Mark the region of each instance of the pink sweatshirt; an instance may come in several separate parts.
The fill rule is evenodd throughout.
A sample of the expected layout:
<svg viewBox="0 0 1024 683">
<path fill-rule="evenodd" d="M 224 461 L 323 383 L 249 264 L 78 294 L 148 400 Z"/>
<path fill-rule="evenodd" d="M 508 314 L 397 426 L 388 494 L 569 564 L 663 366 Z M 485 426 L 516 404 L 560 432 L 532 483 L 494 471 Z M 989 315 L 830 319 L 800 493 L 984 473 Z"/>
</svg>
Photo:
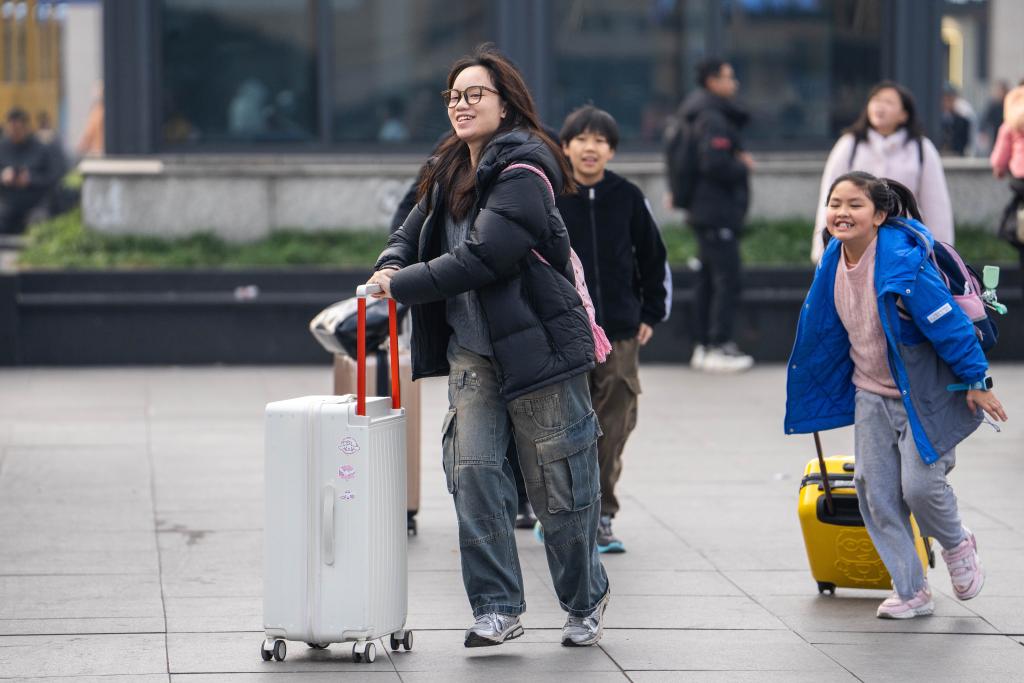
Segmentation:
<svg viewBox="0 0 1024 683">
<path fill-rule="evenodd" d="M 996 141 L 990 156 L 990 164 L 993 169 L 1004 173 L 1008 170 L 1015 178 L 1024 178 L 1024 132 L 1013 128 L 1005 121 L 999 128 Z"/>
<path fill-rule="evenodd" d="M 829 155 L 822 176 L 815 221 L 811 258 L 817 263 L 822 253 L 821 232 L 825 225 L 827 191 L 837 177 L 852 170 L 862 171 L 901 182 L 913 192 L 920 208 L 923 222 L 937 240 L 954 244 L 953 212 L 941 158 L 932 142 L 926 138 L 921 139 L 923 161 L 916 141 L 908 141 L 906 129 L 902 128 L 887 137 L 872 129 L 868 130 L 867 139 L 856 146 L 856 152 L 851 166 L 849 157 L 854 150 L 854 135 L 845 134 L 839 138 Z"/>
<path fill-rule="evenodd" d="M 851 345 L 850 356 L 854 364 L 853 383 L 857 388 L 876 394 L 893 398 L 901 396 L 892 377 L 887 358 L 887 344 L 879 317 L 876 293 L 874 285 L 874 272 L 877 238 L 871 243 L 857 264 L 851 267 L 846 264 L 845 249 L 841 255 L 835 278 L 834 295 L 836 308 L 841 321 L 847 331 Z"/>
</svg>

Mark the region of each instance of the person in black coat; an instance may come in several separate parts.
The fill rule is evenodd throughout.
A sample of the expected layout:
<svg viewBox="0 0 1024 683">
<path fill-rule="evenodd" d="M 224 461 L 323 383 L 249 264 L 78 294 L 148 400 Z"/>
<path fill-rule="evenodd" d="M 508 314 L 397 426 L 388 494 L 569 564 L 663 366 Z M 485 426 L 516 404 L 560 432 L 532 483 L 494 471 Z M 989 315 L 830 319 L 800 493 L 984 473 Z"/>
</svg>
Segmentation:
<svg viewBox="0 0 1024 683">
<path fill-rule="evenodd" d="M 524 634 L 519 615 L 525 611 L 523 580 L 513 535 L 517 501 L 514 472 L 506 456 L 509 440 L 514 438 L 529 497 L 544 529 L 546 551 L 557 598 L 569 615 L 561 633 L 563 646 L 592 646 L 601 638 L 609 583 L 597 551 L 596 538 L 600 508 L 597 445 L 600 429 L 591 404 L 586 374 L 595 365 L 595 343 L 589 318 L 573 279 L 568 235 L 556 208 L 553 192 L 575 189 L 568 166 L 556 143 L 542 132 L 531 97 L 519 72 L 495 49 L 483 45 L 472 55 L 455 62 L 442 94 L 455 135 L 440 145 L 420 185 L 417 206 L 390 238 L 369 282 L 382 288 L 381 294 L 411 305 L 413 378 L 448 375 L 449 405 L 442 431 L 443 466 L 458 518 L 464 584 L 476 620 L 464 637 L 466 647 L 495 645 Z"/>
<path fill-rule="evenodd" d="M 17 234 L 23 232 L 31 209 L 44 203 L 50 192 L 59 180 L 61 171 L 50 150 L 33 135 L 29 127 L 29 118 L 27 112 L 15 107 L 7 114 L 4 135 L 0 140 L 0 234 Z"/>
<path fill-rule="evenodd" d="M 590 373 L 591 397 L 604 433 L 598 443 L 601 478 L 601 516 L 598 535 L 598 550 L 603 553 L 625 552 L 624 543 L 612 532 L 612 520 L 621 507 L 614 491 L 622 469 L 622 451 L 636 424 L 639 392 L 638 357 L 640 347 L 650 341 L 654 326 L 667 318 L 670 306 L 671 278 L 665 248 L 643 192 L 628 180 L 606 169 L 617 148 L 620 131 L 612 115 L 589 104 L 570 113 L 564 122 L 560 136 L 563 150 L 569 158 L 578 187 L 576 194 L 558 196 L 557 205 L 569 232 L 571 242 L 581 262 L 596 311 L 596 320 L 605 330 L 613 348 L 610 357 Z"/>
<path fill-rule="evenodd" d="M 676 206 L 688 209 L 689 221 L 697 235 L 700 270 L 695 294 L 698 337 L 691 364 L 694 368 L 711 372 L 735 372 L 752 367 L 753 359 L 739 350 L 733 339 L 733 323 L 741 289 L 739 241 L 749 203 L 749 173 L 754 163 L 744 147 L 739 133 L 750 117 L 735 101 L 738 85 L 732 66 L 723 60 L 711 59 L 698 64 L 697 71 L 698 88 L 682 103 L 677 118 L 693 142 L 692 173 L 688 176 L 690 200 L 683 205 L 676 196 Z M 681 192 L 679 178 L 668 178 L 675 195 Z"/>
</svg>

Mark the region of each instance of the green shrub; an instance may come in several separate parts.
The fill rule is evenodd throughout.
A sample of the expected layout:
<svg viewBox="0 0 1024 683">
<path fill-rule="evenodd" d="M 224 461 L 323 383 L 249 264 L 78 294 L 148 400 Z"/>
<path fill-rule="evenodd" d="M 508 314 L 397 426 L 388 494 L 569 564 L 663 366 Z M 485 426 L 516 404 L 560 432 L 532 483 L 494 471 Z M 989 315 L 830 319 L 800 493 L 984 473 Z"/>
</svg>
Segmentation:
<svg viewBox="0 0 1024 683">
<path fill-rule="evenodd" d="M 381 230 L 351 230 L 323 232 L 279 231 L 260 241 L 243 244 L 230 244 L 208 232 L 178 239 L 163 239 L 151 237 L 106 235 L 84 228 L 80 212 L 76 211 L 30 227 L 26 247 L 19 257 L 19 266 L 28 268 L 89 269 L 259 267 L 302 266 L 332 267 L 351 266 L 371 267 L 385 244 L 386 236 Z M 811 222 L 799 219 L 771 221 L 753 221 L 747 226 L 741 246 L 744 263 L 751 265 L 809 265 Z M 1013 248 L 977 227 L 961 225 L 957 233 L 957 248 L 968 263 L 976 264 L 1016 262 L 1016 253 Z M 682 266 L 696 254 L 696 242 L 692 230 L 677 224 L 663 227 L 662 232 L 671 264 Z"/>
</svg>

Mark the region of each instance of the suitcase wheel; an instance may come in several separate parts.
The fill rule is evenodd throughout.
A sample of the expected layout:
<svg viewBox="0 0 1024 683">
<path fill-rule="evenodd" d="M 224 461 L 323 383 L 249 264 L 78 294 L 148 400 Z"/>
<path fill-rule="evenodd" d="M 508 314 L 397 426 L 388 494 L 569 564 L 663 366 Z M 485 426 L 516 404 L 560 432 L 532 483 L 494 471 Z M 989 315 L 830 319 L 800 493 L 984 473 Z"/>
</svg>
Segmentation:
<svg viewBox="0 0 1024 683">
<path fill-rule="evenodd" d="M 819 594 L 823 594 L 827 592 L 831 595 L 835 595 L 836 585 L 832 583 L 818 581 L 817 584 Z"/>
<path fill-rule="evenodd" d="M 376 645 L 372 642 L 360 641 L 353 644 L 353 661 L 357 663 L 363 662 L 372 663 L 375 661 L 376 653 Z"/>
<path fill-rule="evenodd" d="M 323 650 L 328 648 L 329 644 L 324 644 L 312 643 L 307 642 L 306 645 L 313 649 L 319 650 Z"/>
<path fill-rule="evenodd" d="M 413 631 L 400 631 L 390 635 L 389 642 L 392 651 L 397 651 L 402 647 L 404 647 L 406 651 L 411 651 L 413 644 Z"/>
<path fill-rule="evenodd" d="M 280 639 L 271 641 L 270 639 L 266 639 L 261 646 L 261 656 L 264 662 L 273 659 L 280 661 L 284 661 L 287 653 L 287 647 L 285 641 Z"/>
</svg>

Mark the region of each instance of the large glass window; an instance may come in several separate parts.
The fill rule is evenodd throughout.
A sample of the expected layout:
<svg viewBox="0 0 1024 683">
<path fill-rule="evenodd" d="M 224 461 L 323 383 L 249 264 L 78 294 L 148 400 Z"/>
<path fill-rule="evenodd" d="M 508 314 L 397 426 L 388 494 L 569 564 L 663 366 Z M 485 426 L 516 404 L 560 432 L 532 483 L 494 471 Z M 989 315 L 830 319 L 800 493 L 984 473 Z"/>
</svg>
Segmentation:
<svg viewBox="0 0 1024 683">
<path fill-rule="evenodd" d="M 552 120 L 547 123 L 558 129 L 567 112 L 588 102 L 610 112 L 618 122 L 623 143 L 628 147 L 652 147 L 660 141 L 666 118 L 678 105 L 695 53 L 704 49 L 703 3 L 680 0 L 554 0 L 550 5 L 553 66 L 551 101 Z"/>
<path fill-rule="evenodd" d="M 439 93 L 445 88 L 445 78 L 453 61 L 493 35 L 490 5 L 476 0 L 333 0 L 333 89 L 332 136 L 335 143 L 373 143 L 393 148 L 409 143 L 432 143 L 450 127 Z"/>
<path fill-rule="evenodd" d="M 821 148 L 830 145 L 841 129 L 853 122 L 863 107 L 870 87 L 881 78 L 881 0 L 730 0 L 723 3 L 725 55 L 733 65 L 740 81 L 740 97 L 750 107 L 752 117 L 746 138 L 755 146 L 771 148 Z"/>
<path fill-rule="evenodd" d="M 270 142 L 298 142 L 316 139 L 316 63 L 314 9 L 313 0 L 163 0 L 161 18 L 162 74 L 160 136 L 165 145 Z"/>
</svg>

